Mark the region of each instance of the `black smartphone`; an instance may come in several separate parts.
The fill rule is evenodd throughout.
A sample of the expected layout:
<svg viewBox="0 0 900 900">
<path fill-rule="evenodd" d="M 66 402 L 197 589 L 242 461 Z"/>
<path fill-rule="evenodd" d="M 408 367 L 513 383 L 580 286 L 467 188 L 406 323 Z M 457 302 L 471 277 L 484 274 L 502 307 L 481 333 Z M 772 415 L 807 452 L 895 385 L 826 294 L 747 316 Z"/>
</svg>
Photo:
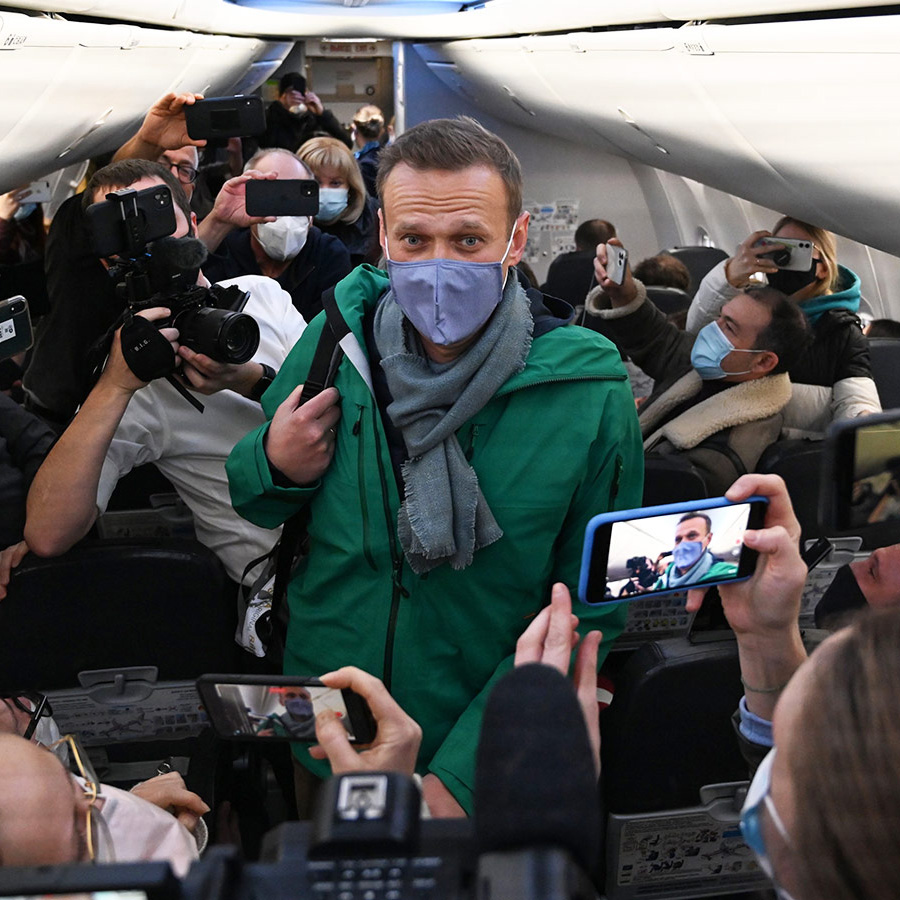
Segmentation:
<svg viewBox="0 0 900 900">
<path fill-rule="evenodd" d="M 316 181 L 309 179 L 291 179 L 269 180 L 254 179 L 246 182 L 246 195 L 245 204 L 247 215 L 258 216 L 316 216 L 319 210 L 319 189 Z"/>
<path fill-rule="evenodd" d="M 24 296 L 18 295 L 13 297 L 0 301 L 0 360 L 9 358 L 23 352 L 33 345 L 33 334 L 28 303 Z"/>
<path fill-rule="evenodd" d="M 840 421 L 832 424 L 827 434 L 824 449 L 823 490 L 820 496 L 820 524 L 827 530 L 870 533 L 878 529 L 888 540 L 900 527 L 900 409 L 889 412 Z"/>
<path fill-rule="evenodd" d="M 742 543 L 744 530 L 762 527 L 767 501 L 764 497 L 752 497 L 741 503 L 733 503 L 721 497 L 697 501 L 608 513 L 593 518 L 587 526 L 579 587 L 579 600 L 589 605 L 621 601 L 743 580 L 753 575 L 757 554 Z"/>
<path fill-rule="evenodd" d="M 266 124 L 264 104 L 259 96 L 237 96 L 208 98 L 183 107 L 188 135 L 194 140 L 248 136 L 260 134 L 266 130 Z"/>
<path fill-rule="evenodd" d="M 334 710 L 347 731 L 349 740 L 354 743 L 367 744 L 374 740 L 376 728 L 371 712 L 364 698 L 349 689 L 330 688 L 314 677 L 227 675 L 206 674 L 197 679 L 197 689 L 212 726 L 220 737 L 235 740 L 315 741 L 315 719 L 318 713 L 327 709 Z"/>
<path fill-rule="evenodd" d="M 171 192 L 167 185 L 155 185 L 138 191 L 128 188 L 107 194 L 107 199 L 89 206 L 85 214 L 94 250 L 99 257 L 108 257 L 118 255 L 139 256 L 145 252 L 147 243 L 172 234 L 177 226 Z"/>
</svg>

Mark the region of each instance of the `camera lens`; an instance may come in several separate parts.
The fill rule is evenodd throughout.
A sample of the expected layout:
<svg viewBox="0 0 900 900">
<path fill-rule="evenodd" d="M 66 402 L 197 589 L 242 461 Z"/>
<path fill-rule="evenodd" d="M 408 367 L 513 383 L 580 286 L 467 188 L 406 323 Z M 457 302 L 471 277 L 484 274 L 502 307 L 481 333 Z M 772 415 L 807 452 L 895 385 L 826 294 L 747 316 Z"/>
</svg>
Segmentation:
<svg viewBox="0 0 900 900">
<path fill-rule="evenodd" d="M 173 324 L 179 329 L 181 342 L 197 352 L 202 353 L 219 362 L 232 363 L 241 363 L 250 359 L 257 350 L 259 343 L 259 328 L 255 320 L 247 314 L 207 307 L 182 313 Z"/>
</svg>

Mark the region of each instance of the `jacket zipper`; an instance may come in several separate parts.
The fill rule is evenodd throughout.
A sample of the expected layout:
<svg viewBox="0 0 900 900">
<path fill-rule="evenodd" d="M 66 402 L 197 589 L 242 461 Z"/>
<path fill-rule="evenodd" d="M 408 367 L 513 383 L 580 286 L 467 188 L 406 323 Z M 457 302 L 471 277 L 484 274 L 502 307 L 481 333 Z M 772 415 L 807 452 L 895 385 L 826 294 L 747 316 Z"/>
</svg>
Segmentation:
<svg viewBox="0 0 900 900">
<path fill-rule="evenodd" d="M 466 449 L 464 452 L 465 459 L 469 462 L 474 454 L 475 443 L 479 432 L 482 426 L 479 424 L 473 424 L 469 436 Z"/>
<path fill-rule="evenodd" d="M 396 526 L 393 520 L 388 499 L 388 487 L 381 454 L 381 440 L 378 428 L 378 409 L 373 407 L 373 426 L 375 438 L 375 451 L 381 488 L 382 502 L 390 550 L 392 569 L 392 596 L 388 624 L 383 665 L 382 681 L 387 689 L 391 690 L 393 654 L 396 626 L 401 598 L 409 598 L 409 593 L 402 583 L 403 558 L 397 545 Z"/>
<path fill-rule="evenodd" d="M 361 423 L 365 407 L 357 403 L 358 416 L 352 428 L 352 434 L 357 437 L 358 445 L 358 452 L 357 456 L 358 466 L 357 478 L 361 487 L 360 494 L 360 501 L 362 521 L 363 545 L 363 550 L 366 561 L 372 571 L 377 571 L 377 566 L 374 559 L 370 543 L 370 529 L 367 494 L 365 489 L 364 472 L 364 441 L 361 432 Z"/>
</svg>

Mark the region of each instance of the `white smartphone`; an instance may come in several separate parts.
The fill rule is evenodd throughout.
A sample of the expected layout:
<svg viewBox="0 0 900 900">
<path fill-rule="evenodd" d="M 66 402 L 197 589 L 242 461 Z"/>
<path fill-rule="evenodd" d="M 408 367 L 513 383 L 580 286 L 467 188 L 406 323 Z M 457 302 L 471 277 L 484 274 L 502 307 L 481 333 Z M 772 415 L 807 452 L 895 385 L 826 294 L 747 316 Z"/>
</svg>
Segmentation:
<svg viewBox="0 0 900 900">
<path fill-rule="evenodd" d="M 607 259 L 606 270 L 608 278 L 615 283 L 621 285 L 624 279 L 628 258 L 628 251 L 623 247 L 612 245 L 607 243 L 606 246 Z"/>
<path fill-rule="evenodd" d="M 52 192 L 50 180 L 40 180 L 30 183 L 20 194 L 20 202 L 39 203 L 49 203 L 52 199 Z"/>
<path fill-rule="evenodd" d="M 779 269 L 808 272 L 812 265 L 812 257 L 813 245 L 811 241 L 807 240 L 778 237 L 762 237 L 757 243 L 761 245 L 784 245 L 764 255 L 772 260 Z"/>
</svg>

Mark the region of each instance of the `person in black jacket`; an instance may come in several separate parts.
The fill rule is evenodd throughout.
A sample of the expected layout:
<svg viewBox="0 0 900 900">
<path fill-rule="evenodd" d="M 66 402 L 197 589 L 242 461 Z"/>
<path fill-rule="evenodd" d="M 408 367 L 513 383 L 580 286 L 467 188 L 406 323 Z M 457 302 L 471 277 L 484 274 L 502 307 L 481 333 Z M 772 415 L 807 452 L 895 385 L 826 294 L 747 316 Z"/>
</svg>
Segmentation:
<svg viewBox="0 0 900 900">
<path fill-rule="evenodd" d="M 348 274 L 352 268 L 350 254 L 341 241 L 313 226 L 309 217 L 281 216 L 270 222 L 263 221 L 222 234 L 222 230 L 201 235 L 211 252 L 204 266 L 204 271 L 211 280 L 218 281 L 246 274 L 261 274 L 273 278 L 291 295 L 294 305 L 308 323 L 322 310 L 321 294 Z M 250 170 L 280 179 L 309 179 L 313 176 L 295 154 L 280 148 L 262 149 L 249 160 L 245 169 L 245 177 Z M 227 222 L 218 218 L 215 208 L 211 216 L 228 228 Z"/>
<path fill-rule="evenodd" d="M 318 134 L 327 133 L 343 142 L 348 148 L 352 146 L 350 136 L 331 111 L 325 109 L 321 101 L 315 93 L 308 91 L 305 77 L 293 71 L 284 75 L 279 82 L 279 97 L 268 106 L 266 113 L 267 128 L 260 140 L 260 147 L 277 147 L 296 152 L 303 143 Z"/>
</svg>

